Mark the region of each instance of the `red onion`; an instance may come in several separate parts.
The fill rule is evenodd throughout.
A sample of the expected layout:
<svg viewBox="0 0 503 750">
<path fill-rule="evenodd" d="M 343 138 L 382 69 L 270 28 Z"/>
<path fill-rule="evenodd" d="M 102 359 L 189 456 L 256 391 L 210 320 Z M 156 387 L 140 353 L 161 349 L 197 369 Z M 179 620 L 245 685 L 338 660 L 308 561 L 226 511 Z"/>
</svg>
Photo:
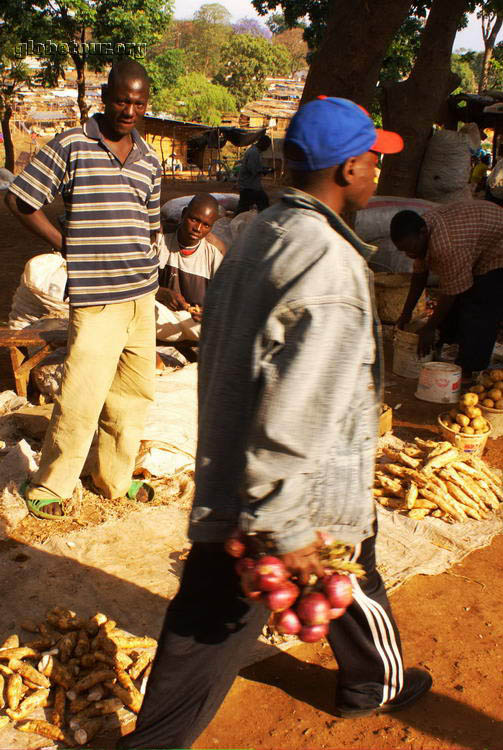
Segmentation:
<svg viewBox="0 0 503 750">
<path fill-rule="evenodd" d="M 300 631 L 298 635 L 299 639 L 303 641 L 308 643 L 312 643 L 320 640 L 325 637 L 328 632 L 329 627 L 327 623 L 322 623 L 322 624 L 307 626 L 303 626 Z"/>
<path fill-rule="evenodd" d="M 241 576 L 246 572 L 255 569 L 255 562 L 252 558 L 248 557 L 242 557 L 236 562 L 235 566 L 235 570 L 238 575 Z"/>
<path fill-rule="evenodd" d="M 245 555 L 246 549 L 245 545 L 242 540 L 235 536 L 228 538 L 225 542 L 224 546 L 226 553 L 235 558 L 241 558 Z"/>
<path fill-rule="evenodd" d="M 277 631 L 281 634 L 289 634 L 296 635 L 301 629 L 302 625 L 296 613 L 292 609 L 287 609 L 277 614 L 274 619 L 274 625 Z"/>
<path fill-rule="evenodd" d="M 260 598 L 262 594 L 257 588 L 256 583 L 256 574 L 254 568 L 244 571 L 241 577 L 241 586 L 243 591 L 247 597 L 254 600 Z"/>
<path fill-rule="evenodd" d="M 324 624 L 329 621 L 329 615 L 330 605 L 324 594 L 318 592 L 314 592 L 301 597 L 296 607 L 296 611 L 303 624 L 309 626 Z"/>
<path fill-rule="evenodd" d="M 256 565 L 256 570 L 259 575 L 273 575 L 282 580 L 286 579 L 288 575 L 286 568 L 283 562 L 279 558 L 269 555 L 258 558 Z"/>
<path fill-rule="evenodd" d="M 279 588 L 285 581 L 284 576 L 278 576 L 272 573 L 264 574 L 256 574 L 256 584 L 258 588 L 262 591 L 269 592 L 273 591 Z"/>
<path fill-rule="evenodd" d="M 346 608 L 331 608 L 329 612 L 329 614 L 330 620 L 337 619 L 341 617 L 346 612 Z"/>
<path fill-rule="evenodd" d="M 300 593 L 298 588 L 292 581 L 288 580 L 282 583 L 279 587 L 272 591 L 263 594 L 261 598 L 264 604 L 273 612 L 281 612 L 290 608 L 296 600 Z"/>
<path fill-rule="evenodd" d="M 332 608 L 346 608 L 352 603 L 353 599 L 352 586 L 350 578 L 348 576 L 335 573 L 323 579 L 323 586 L 325 593 Z"/>
</svg>

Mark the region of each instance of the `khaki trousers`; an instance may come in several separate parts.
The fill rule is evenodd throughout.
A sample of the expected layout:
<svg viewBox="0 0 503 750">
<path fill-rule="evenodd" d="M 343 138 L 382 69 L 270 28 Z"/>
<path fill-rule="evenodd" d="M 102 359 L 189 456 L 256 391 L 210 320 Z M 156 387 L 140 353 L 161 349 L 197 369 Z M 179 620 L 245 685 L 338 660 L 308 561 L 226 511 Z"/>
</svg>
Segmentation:
<svg viewBox="0 0 503 750">
<path fill-rule="evenodd" d="M 123 497 L 128 491 L 148 407 L 154 396 L 155 360 L 155 336 L 154 293 L 135 300 L 93 307 L 71 308 L 67 356 L 65 361 L 60 393 L 55 402 L 51 421 L 43 445 L 40 465 L 26 494 L 30 499 L 51 498 L 65 499 L 71 497 L 86 459 L 97 427 L 98 431 L 97 460 L 92 472 L 93 482 L 106 498 Z"/>
</svg>

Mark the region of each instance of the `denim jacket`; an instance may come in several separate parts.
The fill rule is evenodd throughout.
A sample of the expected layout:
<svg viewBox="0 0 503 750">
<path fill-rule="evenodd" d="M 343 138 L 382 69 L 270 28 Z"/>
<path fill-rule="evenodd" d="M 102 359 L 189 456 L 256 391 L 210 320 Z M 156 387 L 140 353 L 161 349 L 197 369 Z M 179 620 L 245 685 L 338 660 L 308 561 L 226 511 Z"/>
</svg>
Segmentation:
<svg viewBox="0 0 503 750">
<path fill-rule="evenodd" d="M 303 548 L 315 540 L 317 530 L 329 531 L 340 541 L 354 544 L 372 535 L 375 510 L 372 492 L 382 368 L 380 329 L 374 303 L 372 274 L 366 262 L 374 248 L 363 243 L 332 210 L 312 196 L 289 188 L 280 201 L 260 214 L 232 246 L 209 287 L 205 300 L 199 360 L 199 433 L 196 466 L 196 492 L 188 534 L 193 541 L 222 542 L 237 525 L 247 532 L 267 532 L 280 554 Z"/>
</svg>

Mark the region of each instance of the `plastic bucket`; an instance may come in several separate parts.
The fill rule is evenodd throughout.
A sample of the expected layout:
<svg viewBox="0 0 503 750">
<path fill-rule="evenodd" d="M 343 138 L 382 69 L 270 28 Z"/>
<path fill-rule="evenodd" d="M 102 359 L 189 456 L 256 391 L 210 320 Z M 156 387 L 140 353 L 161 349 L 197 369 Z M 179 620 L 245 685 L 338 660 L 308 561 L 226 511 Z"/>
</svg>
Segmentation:
<svg viewBox="0 0 503 750">
<path fill-rule="evenodd" d="M 484 450 L 489 436 L 491 435 L 492 429 L 490 424 L 488 431 L 481 435 L 469 435 L 455 432 L 444 424 L 441 420 L 447 417 L 449 413 L 442 413 L 437 419 L 442 436 L 448 441 L 452 443 L 459 451 L 474 456 L 482 456 Z"/>
<path fill-rule="evenodd" d="M 477 404 L 481 410 L 484 417 L 489 423 L 491 426 L 491 438 L 495 438 L 503 436 L 503 410 L 484 406 L 483 404 Z"/>
<path fill-rule="evenodd" d="M 420 359 L 417 354 L 417 350 L 418 338 L 417 334 L 396 329 L 394 339 L 394 346 L 392 370 L 394 374 L 404 377 L 414 379 L 418 378 L 422 367 L 424 363 L 431 362 L 432 357 L 432 353 Z"/>
<path fill-rule="evenodd" d="M 453 403 L 458 400 L 460 392 L 462 371 L 460 367 L 451 363 L 439 362 L 430 362 L 422 365 L 419 377 L 417 389 L 415 394 L 417 398 L 426 401 L 436 403 Z"/>
</svg>

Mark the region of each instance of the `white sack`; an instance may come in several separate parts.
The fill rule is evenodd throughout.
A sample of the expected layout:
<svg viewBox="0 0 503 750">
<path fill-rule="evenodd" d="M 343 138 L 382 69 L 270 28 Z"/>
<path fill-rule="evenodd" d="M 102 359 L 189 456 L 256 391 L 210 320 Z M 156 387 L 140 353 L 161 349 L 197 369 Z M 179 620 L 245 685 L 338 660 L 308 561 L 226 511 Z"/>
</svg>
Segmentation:
<svg viewBox="0 0 503 750">
<path fill-rule="evenodd" d="M 0 168 L 0 190 L 7 190 L 13 181 L 15 177 L 13 173 L 9 170 L 5 168 Z"/>
<path fill-rule="evenodd" d="M 465 133 L 448 130 L 440 130 L 435 132 L 429 141 L 420 171 L 417 192 L 417 197 L 442 203 L 447 203 L 462 200 L 469 200 L 473 195 L 468 184 L 471 171 L 470 139 Z"/>
<path fill-rule="evenodd" d="M 412 210 L 421 215 L 437 205 L 432 202 L 414 198 L 405 198 L 393 196 L 376 196 L 371 198 L 367 207 L 358 211 L 356 215 L 355 230 L 358 236 L 364 241 L 379 248 L 371 259 L 371 267 L 378 271 L 386 271 L 396 273 L 412 273 L 413 261 L 404 254 L 398 251 L 390 239 L 390 223 L 395 214 L 403 210 Z"/>
<path fill-rule="evenodd" d="M 65 299 L 65 291 L 67 280 L 66 262 L 60 253 L 54 252 L 35 256 L 26 263 L 18 288 L 14 295 L 9 316 L 9 327 L 16 329 L 23 328 L 44 316 L 50 315 L 54 317 L 69 318 L 69 306 L 68 299 Z"/>
<path fill-rule="evenodd" d="M 166 221 L 178 223 L 181 219 L 181 215 L 183 210 L 190 202 L 194 198 L 194 194 L 168 200 L 161 208 L 161 219 Z M 234 193 L 210 193 L 218 202 L 221 209 L 221 215 L 224 216 L 226 211 L 236 211 L 239 200 L 239 195 Z"/>
</svg>

